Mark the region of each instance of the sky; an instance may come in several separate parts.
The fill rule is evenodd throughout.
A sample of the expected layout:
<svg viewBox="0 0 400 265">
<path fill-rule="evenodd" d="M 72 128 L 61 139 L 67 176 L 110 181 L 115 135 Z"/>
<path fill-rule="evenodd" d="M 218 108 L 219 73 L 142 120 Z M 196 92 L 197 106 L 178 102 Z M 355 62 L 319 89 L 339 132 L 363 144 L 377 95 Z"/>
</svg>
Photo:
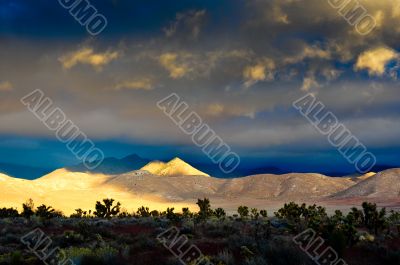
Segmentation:
<svg viewBox="0 0 400 265">
<path fill-rule="evenodd" d="M 19 100 L 34 89 L 40 89 L 108 156 L 122 157 L 134 153 L 152 159 L 167 159 L 177 156 L 200 163 L 212 162 L 155 104 L 172 93 L 178 94 L 240 157 L 244 168 L 279 167 L 291 171 L 328 172 L 354 172 L 354 168 L 291 104 L 311 92 L 376 156 L 378 165 L 400 166 L 400 115 L 400 94 L 398 82 L 400 42 L 400 2 L 385 0 L 359 0 L 377 25 L 368 35 L 362 35 L 340 15 L 339 11 L 323 0 L 171 0 L 167 1 L 101 0 L 89 2 L 107 19 L 107 27 L 99 34 L 93 37 L 58 1 L 0 0 L 0 162 L 51 168 L 80 163 L 75 157 Z"/>
</svg>

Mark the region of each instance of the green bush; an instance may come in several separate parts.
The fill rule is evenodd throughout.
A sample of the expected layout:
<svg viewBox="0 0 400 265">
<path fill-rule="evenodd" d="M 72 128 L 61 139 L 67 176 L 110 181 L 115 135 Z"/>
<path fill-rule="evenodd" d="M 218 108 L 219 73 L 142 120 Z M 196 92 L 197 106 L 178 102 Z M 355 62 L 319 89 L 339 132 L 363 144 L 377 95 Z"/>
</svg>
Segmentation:
<svg viewBox="0 0 400 265">
<path fill-rule="evenodd" d="M 107 246 L 100 248 L 95 249 L 85 248 L 70 248 L 64 250 L 67 258 L 71 259 L 77 264 L 85 265 L 94 264 L 107 264 L 114 258 L 118 255 L 118 250 Z"/>
</svg>

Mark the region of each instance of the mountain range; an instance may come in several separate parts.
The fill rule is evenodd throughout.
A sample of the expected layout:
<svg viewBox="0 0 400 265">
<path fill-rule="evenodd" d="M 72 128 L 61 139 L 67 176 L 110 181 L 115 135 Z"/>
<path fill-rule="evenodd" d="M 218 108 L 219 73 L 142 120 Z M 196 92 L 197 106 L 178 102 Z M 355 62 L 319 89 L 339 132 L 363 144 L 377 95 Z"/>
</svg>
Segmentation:
<svg viewBox="0 0 400 265">
<path fill-rule="evenodd" d="M 228 174 L 222 172 L 218 165 L 213 163 L 208 163 L 189 160 L 191 165 L 202 172 L 206 172 L 211 176 L 219 178 L 235 178 L 245 176 L 260 174 L 287 174 L 295 171 L 300 172 L 307 173 L 307 171 L 303 169 L 299 170 L 294 170 L 289 167 L 283 165 L 277 166 L 258 164 L 242 163 L 232 172 Z M 141 168 L 148 163 L 157 159 L 158 158 L 152 159 L 144 158 L 136 154 L 132 154 L 121 158 L 108 157 L 103 160 L 97 168 L 90 170 L 82 163 L 75 165 L 65 166 L 66 169 L 73 172 L 85 172 L 107 174 L 121 174 L 130 172 Z M 28 166 L 19 164 L 1 163 L 0 161 L 0 173 L 17 178 L 34 180 L 41 177 L 59 168 L 59 167 L 48 168 L 37 166 Z M 317 170 L 318 173 L 329 176 L 342 177 L 355 173 L 347 172 L 334 172 Z M 379 172 L 388 169 L 400 167 L 397 165 L 377 165 L 370 170 L 374 172 Z M 159 161 L 165 163 L 169 162 L 167 161 Z M 92 162 L 97 164 L 98 161 Z"/>
<path fill-rule="evenodd" d="M 93 209 L 94 203 L 103 198 L 113 198 L 121 202 L 126 209 L 131 211 L 143 205 L 148 206 L 153 209 L 165 209 L 172 206 L 178 209 L 184 206 L 188 206 L 193 209 L 197 209 L 194 203 L 199 198 L 207 197 L 211 199 L 214 205 L 223 207 L 229 211 L 233 211 L 240 205 L 247 205 L 252 207 L 273 209 L 289 201 L 316 203 L 335 206 L 342 205 L 348 206 L 363 200 L 376 201 L 380 203 L 398 207 L 400 203 L 400 169 L 389 169 L 376 174 L 372 172 L 364 175 L 354 175 L 338 178 L 312 173 L 266 174 L 252 175 L 240 178 L 224 179 L 215 178 L 195 168 L 181 159 L 176 158 L 168 162 L 138 160 L 134 166 L 143 165 L 140 169 L 125 172 L 120 170 L 122 164 L 128 171 L 130 159 L 134 161 L 135 157 L 129 157 L 113 165 L 113 160 L 107 160 L 105 164 L 94 173 L 80 167 L 58 169 L 40 178 L 33 180 L 26 180 L 14 178 L 4 174 L 0 174 L 0 200 L 1 206 L 14 207 L 20 207 L 22 203 L 31 198 L 38 203 L 45 203 L 63 211 L 68 214 L 73 212 L 76 208 Z"/>
</svg>

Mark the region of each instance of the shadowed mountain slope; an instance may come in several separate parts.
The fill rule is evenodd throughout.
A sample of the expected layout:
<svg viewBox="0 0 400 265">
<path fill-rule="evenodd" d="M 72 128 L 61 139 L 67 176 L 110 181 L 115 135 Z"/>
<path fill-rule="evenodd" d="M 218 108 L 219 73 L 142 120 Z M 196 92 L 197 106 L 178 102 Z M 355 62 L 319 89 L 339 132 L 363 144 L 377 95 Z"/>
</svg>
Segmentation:
<svg viewBox="0 0 400 265">
<path fill-rule="evenodd" d="M 332 196 L 334 198 L 340 198 L 363 197 L 388 198 L 393 198 L 400 197 L 400 169 L 390 169 L 378 173 L 360 182 L 355 185 Z"/>
</svg>

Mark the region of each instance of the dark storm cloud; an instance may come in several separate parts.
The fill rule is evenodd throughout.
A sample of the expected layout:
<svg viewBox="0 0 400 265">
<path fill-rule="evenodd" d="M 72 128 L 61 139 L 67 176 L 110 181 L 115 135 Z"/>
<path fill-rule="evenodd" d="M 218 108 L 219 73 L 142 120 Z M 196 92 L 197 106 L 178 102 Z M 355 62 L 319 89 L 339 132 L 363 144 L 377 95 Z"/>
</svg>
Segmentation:
<svg viewBox="0 0 400 265">
<path fill-rule="evenodd" d="M 90 136 L 96 138 L 115 138 L 124 137 L 137 141 L 176 144 L 190 144 L 190 139 L 182 135 L 178 130 L 156 107 L 155 102 L 175 91 L 231 145 L 253 148 L 260 147 L 305 146 L 314 143 L 318 133 L 290 105 L 308 91 L 314 93 L 357 135 L 368 145 L 379 146 L 390 144 L 400 132 L 397 106 L 400 101 L 396 79 L 399 28 L 395 28 L 393 22 L 400 14 L 389 2 L 363 1 L 369 12 L 378 18 L 378 28 L 367 36 L 361 36 L 325 1 L 310 0 L 258 1 L 92 1 L 97 9 L 107 17 L 109 25 L 99 37 L 93 38 L 55 1 L 1 1 L 0 54 L 0 82 L 11 82 L 13 91 L 0 91 L 2 133 L 22 133 L 34 135 L 50 135 L 42 125 L 19 104 L 19 98 L 36 88 L 42 89 Z M 387 60 L 369 61 L 369 54 L 386 54 Z M 328 146 L 321 136 L 315 145 Z"/>
</svg>

